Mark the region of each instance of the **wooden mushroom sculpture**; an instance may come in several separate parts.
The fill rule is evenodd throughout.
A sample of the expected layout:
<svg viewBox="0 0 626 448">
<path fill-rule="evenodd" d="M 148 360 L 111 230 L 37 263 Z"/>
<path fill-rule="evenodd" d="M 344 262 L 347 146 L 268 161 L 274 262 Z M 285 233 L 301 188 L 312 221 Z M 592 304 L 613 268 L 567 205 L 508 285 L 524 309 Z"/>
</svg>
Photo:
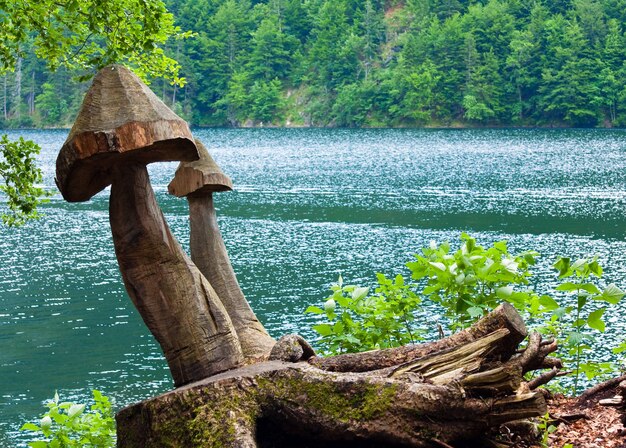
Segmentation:
<svg viewBox="0 0 626 448">
<path fill-rule="evenodd" d="M 172 181 L 168 187 L 169 193 L 179 197 L 186 197 L 189 203 L 190 223 L 190 247 L 192 260 L 212 285 L 227 311 L 238 335 L 244 355 L 248 361 L 256 361 L 267 358 L 275 342 L 266 331 L 250 307 L 239 285 L 218 226 L 213 200 L 213 192 L 232 190 L 232 183 L 229 177 L 224 174 L 200 141 L 196 140 L 200 160 L 190 162 L 181 162 Z"/>
<path fill-rule="evenodd" d="M 159 161 L 189 161 L 198 159 L 198 152 L 187 124 L 160 101 L 152 91 L 132 72 L 121 66 L 109 66 L 98 73 L 85 97 L 77 119 L 57 158 L 57 184 L 64 198 L 71 202 L 87 200 L 110 184 L 110 221 L 115 249 L 122 276 L 129 295 L 147 325 L 161 346 L 177 387 L 241 365 L 244 361 L 240 343 L 228 314 L 211 285 L 185 253 L 171 232 L 157 203 L 149 180 L 146 164 Z"/>
<path fill-rule="evenodd" d="M 136 76 L 122 66 L 103 68 L 86 95 L 78 117 L 57 159 L 57 184 L 67 201 L 84 201 L 111 184 L 110 221 L 117 258 L 128 294 L 163 350 L 176 385 L 195 383 L 121 410 L 117 415 L 118 447 L 181 447 L 332 446 L 354 442 L 363 446 L 488 446 L 481 439 L 507 422 L 545 414 L 545 397 L 535 388 L 554 377 L 555 360 L 547 357 L 557 349 L 555 342 L 543 342 L 539 333 L 532 333 L 524 350 L 518 347 L 528 334 L 523 321 L 512 305 L 504 303 L 469 328 L 444 339 L 422 344 L 318 359 L 309 345 L 297 336 L 284 337 L 275 345 L 253 314 L 240 291 L 215 220 L 211 192 L 230 188 L 230 181 L 211 160 L 201 145 L 196 146 L 186 123 L 165 106 Z M 147 163 L 169 160 L 202 161 L 181 166 L 169 190 L 190 200 L 193 256 L 209 280 L 182 249 L 171 232 L 155 199 L 146 168 Z M 548 367 L 553 369 L 527 383 L 524 373 Z"/>
</svg>

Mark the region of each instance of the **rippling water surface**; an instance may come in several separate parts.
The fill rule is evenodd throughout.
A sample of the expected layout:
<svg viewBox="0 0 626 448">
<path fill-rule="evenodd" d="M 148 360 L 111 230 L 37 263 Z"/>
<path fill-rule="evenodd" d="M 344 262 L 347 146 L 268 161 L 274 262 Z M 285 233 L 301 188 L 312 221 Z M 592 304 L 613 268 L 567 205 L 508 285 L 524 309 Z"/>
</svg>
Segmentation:
<svg viewBox="0 0 626 448">
<path fill-rule="evenodd" d="M 626 287 L 626 132 L 597 130 L 305 130 L 199 130 L 195 131 L 236 186 L 233 192 L 216 195 L 221 228 L 242 287 L 256 312 L 273 336 L 296 331 L 313 340 L 310 328 L 313 317 L 301 314 L 306 305 L 321 301 L 330 282 L 341 272 L 347 280 L 369 284 L 378 270 L 390 274 L 402 272 L 411 254 L 431 241 L 455 240 L 463 230 L 473 233 L 483 245 L 506 237 L 514 251 L 533 247 L 544 255 L 538 268 L 539 289 L 548 288 L 555 278 L 548 266 L 557 254 L 576 256 L 599 253 L 608 279 Z M 126 296 L 116 262 L 108 222 L 108 190 L 85 203 L 67 204 L 57 195 L 42 209 L 46 217 L 21 229 L 0 228 L 0 447 L 23 444 L 17 430 L 23 421 L 42 413 L 41 402 L 58 391 L 64 399 L 86 400 L 96 387 L 115 399 L 116 408 L 170 389 L 173 385 L 161 352 Z M 177 164 L 153 164 L 150 169 L 154 189 L 171 227 L 185 247 L 188 240 L 186 201 L 167 196 L 167 187 Z M 33 139 L 44 147 L 40 158 L 47 188 L 54 186 L 54 163 L 67 131 L 14 131 L 9 134 Z M 609 333 L 603 340 L 603 346 L 615 345 L 625 330 L 623 305 L 611 311 Z"/>
</svg>

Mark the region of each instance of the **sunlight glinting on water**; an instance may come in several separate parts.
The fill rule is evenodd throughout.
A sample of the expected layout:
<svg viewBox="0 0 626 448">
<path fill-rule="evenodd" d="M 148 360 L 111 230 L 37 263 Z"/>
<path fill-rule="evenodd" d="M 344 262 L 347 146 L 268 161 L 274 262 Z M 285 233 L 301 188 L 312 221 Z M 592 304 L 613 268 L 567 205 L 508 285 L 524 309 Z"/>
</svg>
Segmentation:
<svg viewBox="0 0 626 448">
<path fill-rule="evenodd" d="M 302 314 L 306 306 L 322 302 L 328 286 L 341 273 L 348 282 L 371 285 L 376 272 L 408 274 L 403 264 L 431 241 L 456 240 L 463 229 L 475 235 L 483 246 L 507 238 L 513 252 L 533 248 L 544 254 L 536 268 L 538 290 L 547 290 L 557 282 L 550 266 L 557 254 L 576 256 L 599 254 L 608 280 L 626 286 L 626 137 L 625 131 L 441 130 L 198 130 L 196 131 L 224 171 L 234 179 L 235 191 L 216 195 L 220 225 L 239 281 L 254 310 L 274 337 L 295 331 L 314 341 L 310 327 L 316 316 Z M 57 195 L 41 209 L 46 217 L 21 229 L 0 228 L 0 446 L 24 443 L 17 430 L 24 421 L 42 414 L 41 403 L 58 389 L 63 399 L 87 400 L 93 387 L 113 397 L 117 407 L 166 391 L 173 385 L 160 350 L 126 295 L 117 266 L 108 223 L 108 191 L 85 203 L 68 204 Z M 186 201 L 167 195 L 167 187 L 177 163 L 150 166 L 152 183 L 167 219 L 184 248 L 188 245 L 188 222 Z M 54 163 L 67 131 L 12 131 L 42 144 L 41 164 L 47 187 L 54 187 Z M 607 313 L 610 330 L 602 339 L 603 347 L 616 346 L 626 327 L 619 315 L 625 308 L 621 305 Z M 431 305 L 427 326 L 441 317 Z"/>
</svg>

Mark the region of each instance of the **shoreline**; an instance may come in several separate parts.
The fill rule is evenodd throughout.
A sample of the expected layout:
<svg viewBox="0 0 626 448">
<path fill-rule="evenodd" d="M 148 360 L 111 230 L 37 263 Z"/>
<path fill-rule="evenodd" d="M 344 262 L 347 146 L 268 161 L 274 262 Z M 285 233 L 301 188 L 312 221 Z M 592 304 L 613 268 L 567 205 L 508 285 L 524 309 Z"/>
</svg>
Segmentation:
<svg viewBox="0 0 626 448">
<path fill-rule="evenodd" d="M 274 125 L 254 124 L 247 123 L 237 126 L 190 125 L 191 129 L 320 129 L 353 130 L 372 130 L 376 129 L 385 130 L 390 130 L 394 129 L 403 130 L 626 130 L 626 127 L 607 127 L 603 126 L 591 127 L 574 127 L 558 125 L 493 125 L 485 126 L 461 124 L 441 125 L 409 126 L 369 126 L 353 127 L 298 125 L 294 124 Z M 0 133 L 4 133 L 12 131 L 45 131 L 70 130 L 72 126 L 58 126 L 54 127 L 40 127 L 8 128 L 0 128 Z"/>
</svg>

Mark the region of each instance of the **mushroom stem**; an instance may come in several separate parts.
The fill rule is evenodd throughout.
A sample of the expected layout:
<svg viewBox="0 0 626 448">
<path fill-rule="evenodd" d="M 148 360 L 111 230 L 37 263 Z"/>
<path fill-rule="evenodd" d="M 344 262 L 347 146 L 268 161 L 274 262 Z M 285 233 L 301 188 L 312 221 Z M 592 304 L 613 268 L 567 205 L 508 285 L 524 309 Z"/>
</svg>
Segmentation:
<svg viewBox="0 0 626 448">
<path fill-rule="evenodd" d="M 157 203 L 144 165 L 121 166 L 113 168 L 110 204 L 110 221 L 116 254 L 124 282 L 129 295 L 146 324 L 161 346 L 177 387 L 240 366 L 243 362 L 241 347 L 231 320 L 213 288 L 185 253 L 171 232 Z"/>
<path fill-rule="evenodd" d="M 211 192 L 199 192 L 187 196 L 190 212 L 190 240 L 191 258 L 198 268 L 210 282 L 227 311 L 238 335 L 244 355 L 247 361 L 257 361 L 267 358 L 276 342 L 269 335 L 252 310 L 241 289 L 232 266 L 217 222 L 216 213 Z"/>
</svg>

